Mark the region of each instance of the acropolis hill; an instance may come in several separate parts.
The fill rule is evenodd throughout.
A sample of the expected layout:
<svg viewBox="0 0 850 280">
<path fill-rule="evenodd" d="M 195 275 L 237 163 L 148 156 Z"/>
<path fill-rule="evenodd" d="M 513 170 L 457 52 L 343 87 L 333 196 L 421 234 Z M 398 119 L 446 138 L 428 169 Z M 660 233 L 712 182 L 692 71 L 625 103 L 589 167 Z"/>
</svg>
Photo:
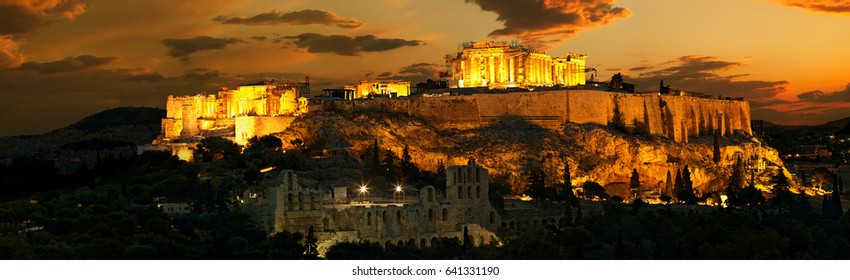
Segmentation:
<svg viewBox="0 0 850 280">
<path fill-rule="evenodd" d="M 738 130 L 751 135 L 749 103 L 742 100 L 723 100 L 688 96 L 678 91 L 674 94 L 655 92 L 638 94 L 618 92 L 622 83 L 613 78 L 609 88 L 596 88 L 585 85 L 585 63 L 587 56 L 570 53 L 563 57 L 553 57 L 539 51 L 512 43 L 482 41 L 475 43 L 465 43 L 455 57 L 449 57 L 452 73 L 450 83 L 455 89 L 464 89 L 463 93 L 448 91 L 441 94 L 403 98 L 371 98 L 383 96 L 408 96 L 407 91 L 401 93 L 358 87 L 353 94 L 344 94 L 341 98 L 364 97 L 369 99 L 348 100 L 316 99 L 308 105 L 309 79 L 303 83 L 274 81 L 242 86 L 232 90 L 224 88 L 215 95 L 201 94 L 183 97 L 170 96 L 167 105 L 167 118 L 163 120 L 161 142 L 213 135 L 229 137 L 238 143 L 245 144 L 248 138 L 283 131 L 290 124 L 294 116 L 313 110 L 341 110 L 376 108 L 420 117 L 432 124 L 473 126 L 507 118 L 520 119 L 552 128 L 558 128 L 568 123 L 605 125 L 617 122 L 627 127 L 642 125 L 648 128 L 648 134 L 664 137 L 677 142 L 687 142 L 689 137 L 709 134 L 718 131 L 725 135 Z M 539 91 L 500 94 L 486 93 L 493 89 L 526 88 Z"/>
<path fill-rule="evenodd" d="M 192 144 L 203 137 L 222 136 L 244 145 L 251 137 L 272 134 L 289 143 L 324 143 L 327 147 L 358 159 L 375 139 L 397 154 L 407 144 L 418 168 L 434 170 L 439 160 L 449 164 L 462 164 L 471 156 L 494 174 L 517 174 L 526 168 L 529 160 L 550 157 L 547 164 L 563 165 L 564 158 L 583 170 L 584 180 L 593 180 L 603 184 L 624 182 L 633 168 L 638 169 L 650 185 L 663 185 L 668 171 L 674 173 L 689 164 L 697 189 L 723 185 L 717 179 L 728 174 L 727 166 L 739 156 L 767 159 L 771 165 L 781 167 L 782 163 L 772 151 L 751 140 L 750 109 L 748 101 L 737 99 L 720 99 L 705 95 L 660 89 L 654 92 L 633 93 L 625 90 L 619 74 L 609 83 L 585 82 L 585 56 L 569 53 L 563 57 L 555 57 L 513 44 L 479 42 L 465 45 L 457 55 L 449 58 L 451 73 L 450 88 L 417 95 L 391 92 L 391 88 L 342 95 L 306 98 L 305 83 L 285 82 L 267 82 L 222 90 L 216 95 L 198 95 L 191 97 L 170 97 L 167 118 L 163 120 L 163 134 L 154 143 L 190 160 Z M 721 149 L 723 155 L 720 164 L 711 163 L 711 147 L 702 136 L 715 134 L 729 137 Z M 505 138 L 491 138 L 506 132 Z M 353 95 L 367 98 L 350 99 Z M 616 131 L 631 131 L 627 135 Z M 517 140 L 506 144 L 505 139 Z"/>
</svg>

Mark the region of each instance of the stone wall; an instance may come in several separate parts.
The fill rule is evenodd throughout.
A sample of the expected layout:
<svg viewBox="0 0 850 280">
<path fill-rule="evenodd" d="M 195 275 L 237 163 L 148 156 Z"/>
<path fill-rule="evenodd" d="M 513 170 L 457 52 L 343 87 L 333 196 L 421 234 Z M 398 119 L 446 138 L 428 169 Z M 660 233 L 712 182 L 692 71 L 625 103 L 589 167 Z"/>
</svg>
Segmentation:
<svg viewBox="0 0 850 280">
<path fill-rule="evenodd" d="M 235 118 L 235 143 L 242 145 L 246 145 L 248 140 L 249 139 L 255 136 L 262 136 L 277 132 L 283 131 L 294 121 L 296 117 L 290 116 L 240 116 Z"/>
<path fill-rule="evenodd" d="M 549 128 L 557 128 L 569 122 L 584 124 L 606 125 L 612 122 L 616 116 L 620 116 L 627 127 L 634 127 L 637 122 L 646 125 L 652 135 L 668 138 L 677 142 L 688 142 L 688 137 L 710 134 L 717 130 L 726 135 L 738 130 L 751 134 L 749 102 L 744 101 L 650 94 L 629 94 L 590 90 L 557 90 L 552 91 L 493 94 L 476 94 L 472 95 L 343 101 L 332 101 L 324 103 L 322 110 L 349 110 L 376 109 L 404 113 L 419 117 L 432 124 L 439 126 L 447 126 L 467 124 L 482 125 L 495 121 L 516 120 L 531 122 Z"/>
<path fill-rule="evenodd" d="M 282 231 L 306 233 L 311 226 L 318 233 L 320 254 L 335 242 L 367 240 L 384 245 L 390 244 L 394 245 L 411 243 L 420 247 L 430 246 L 434 240 L 441 238 L 457 238 L 462 241 L 464 227 L 476 246 L 498 240 L 494 232 L 501 223 L 501 218 L 488 200 L 488 170 L 476 165 L 450 166 L 447 170 L 449 178 L 447 189 L 456 195 L 440 196 L 433 186 L 427 186 L 419 190 L 418 197 L 413 203 L 386 203 L 354 202 L 346 204 L 336 203 L 324 190 L 299 187 L 297 176 L 291 170 L 282 170 L 270 187 L 266 188 L 264 193 L 247 193 L 243 196 L 245 203 L 243 209 L 264 229 L 273 234 Z M 457 190 L 462 190 L 462 196 L 456 196 Z"/>
</svg>

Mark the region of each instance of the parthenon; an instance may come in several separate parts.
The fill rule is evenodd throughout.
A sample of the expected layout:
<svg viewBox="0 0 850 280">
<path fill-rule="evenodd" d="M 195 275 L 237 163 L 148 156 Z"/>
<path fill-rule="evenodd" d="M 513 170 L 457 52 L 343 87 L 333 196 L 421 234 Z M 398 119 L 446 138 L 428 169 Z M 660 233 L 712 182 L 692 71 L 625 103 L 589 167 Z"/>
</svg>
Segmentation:
<svg viewBox="0 0 850 280">
<path fill-rule="evenodd" d="M 562 57 L 553 57 L 541 51 L 513 43 L 480 41 L 475 43 L 464 43 L 462 51 L 458 52 L 456 56 L 449 59 L 452 67 L 452 87 L 466 88 L 475 87 L 505 88 L 512 87 L 557 86 L 573 86 L 585 84 L 585 71 L 586 55 L 568 53 Z"/>
</svg>

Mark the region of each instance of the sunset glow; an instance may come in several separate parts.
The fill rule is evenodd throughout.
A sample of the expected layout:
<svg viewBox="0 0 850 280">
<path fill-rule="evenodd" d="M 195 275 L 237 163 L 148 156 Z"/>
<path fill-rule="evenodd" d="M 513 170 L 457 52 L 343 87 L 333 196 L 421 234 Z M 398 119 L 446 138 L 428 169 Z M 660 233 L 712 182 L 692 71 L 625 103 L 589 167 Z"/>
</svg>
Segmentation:
<svg viewBox="0 0 850 280">
<path fill-rule="evenodd" d="M 90 0 L 52 1 L 14 0 L 0 2 L 0 23 L 0 135 L 36 134 L 59 128 L 92 113 L 120 106 L 160 107 L 168 95 L 214 94 L 218 89 L 270 78 L 300 80 L 309 75 L 312 83 L 311 94 L 320 95 L 323 88 L 339 88 L 365 80 L 407 81 L 414 85 L 447 71 L 445 55 L 458 53 L 463 42 L 488 40 L 517 42 L 538 47 L 554 58 L 570 53 L 587 55 L 585 67 L 597 69 L 596 81 L 608 82 L 613 74 L 622 73 L 625 82 L 636 84 L 636 91 L 656 90 L 660 79 L 675 89 L 732 97 L 743 97 L 751 102 L 752 118 L 785 124 L 815 124 L 846 117 L 850 101 L 850 56 L 845 47 L 850 28 L 850 6 L 839 1 L 750 0 L 744 1 L 675 1 L 601 0 L 585 1 L 487 0 L 417 1 L 412 0 L 246 1 L 119 1 Z"/>
</svg>

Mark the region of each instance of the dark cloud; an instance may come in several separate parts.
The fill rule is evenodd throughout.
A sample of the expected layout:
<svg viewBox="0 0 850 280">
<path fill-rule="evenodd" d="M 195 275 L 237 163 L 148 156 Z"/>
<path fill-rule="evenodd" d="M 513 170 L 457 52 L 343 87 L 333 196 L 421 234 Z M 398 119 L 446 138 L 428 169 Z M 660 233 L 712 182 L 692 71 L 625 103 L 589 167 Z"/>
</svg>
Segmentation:
<svg viewBox="0 0 850 280">
<path fill-rule="evenodd" d="M 298 48 L 305 49 L 309 52 L 314 53 L 334 53 L 339 55 L 352 56 L 360 55 L 361 52 L 378 52 L 391 50 L 407 46 L 418 46 L 424 43 L 417 40 L 393 39 L 388 39 L 378 38 L 373 35 L 366 35 L 353 37 L 342 35 L 323 35 L 315 33 L 304 33 L 299 35 L 282 37 L 283 39 L 288 40 Z"/>
<path fill-rule="evenodd" d="M 251 37 L 248 38 L 254 40 L 259 41 L 264 41 L 268 38 L 265 36 L 253 36 Z"/>
<path fill-rule="evenodd" d="M 180 78 L 188 80 L 200 81 L 215 80 L 222 79 L 223 75 L 217 70 L 212 70 L 205 68 L 196 68 L 188 70 L 178 77 Z"/>
<path fill-rule="evenodd" d="M 0 34 L 11 34 L 22 33 L 34 30 L 40 27 L 46 26 L 49 22 L 34 11 L 25 7 L 16 5 L 8 5 L 0 4 Z"/>
<path fill-rule="evenodd" d="M 636 66 L 638 67 L 634 67 L 627 69 L 630 71 L 637 72 L 650 70 L 654 67 L 650 66 Z"/>
<path fill-rule="evenodd" d="M 850 84 L 848 84 L 844 90 L 828 93 L 821 91 L 813 91 L 800 94 L 798 97 L 801 101 L 805 101 L 821 103 L 844 102 L 850 102 Z"/>
<path fill-rule="evenodd" d="M 399 80 L 411 82 L 413 84 L 426 81 L 426 80 L 430 79 L 434 80 L 438 78 L 439 72 L 445 70 L 441 70 L 439 65 L 428 63 L 417 63 L 402 67 L 397 73 L 388 72 L 384 72 L 378 75 L 378 79 L 389 80 Z"/>
<path fill-rule="evenodd" d="M 81 55 L 79 56 L 75 56 L 67 57 L 61 60 L 46 62 L 27 62 L 20 65 L 16 70 L 33 71 L 42 74 L 49 74 L 87 70 L 114 63 L 119 61 L 119 57 L 100 57 L 89 55 Z"/>
<path fill-rule="evenodd" d="M 465 2 L 477 4 L 482 10 L 494 12 L 499 15 L 497 20 L 504 24 L 504 28 L 492 31 L 489 35 L 493 37 L 517 37 L 531 45 L 545 46 L 562 42 L 577 35 L 581 30 L 609 24 L 615 20 L 628 17 L 631 13 L 629 9 L 620 7 L 614 7 L 614 0 L 465 0 Z"/>
<path fill-rule="evenodd" d="M 14 34 L 30 32 L 38 28 L 46 26 L 53 22 L 60 20 L 71 20 L 85 11 L 85 4 L 79 0 L 2 0 L 0 3 L 0 35 L 5 34 Z"/>
<path fill-rule="evenodd" d="M 266 26 L 289 25 L 307 25 L 312 24 L 335 25 L 341 28 L 359 28 L 364 24 L 353 18 L 344 18 L 339 16 L 332 12 L 312 9 L 304 9 L 306 10 L 288 12 L 284 13 L 275 11 L 258 14 L 252 17 L 247 18 L 243 17 L 235 17 L 219 16 L 214 18 L 213 21 L 220 22 L 224 24 L 264 25 Z"/>
<path fill-rule="evenodd" d="M 250 73 L 237 75 L 237 77 L 248 80 L 282 80 L 301 81 L 305 79 L 309 74 L 305 73 L 291 72 L 264 72 L 262 73 Z"/>
<path fill-rule="evenodd" d="M 196 52 L 208 50 L 213 50 L 222 49 L 229 45 L 242 42 L 242 43 L 246 42 L 237 38 L 215 38 L 207 36 L 198 36 L 193 38 L 173 39 L 166 39 L 159 41 L 166 47 L 170 48 L 169 55 L 176 58 L 180 58 L 181 61 L 186 62 L 190 62 L 190 55 Z"/>
<path fill-rule="evenodd" d="M 149 82 L 153 83 L 160 82 L 166 79 L 163 75 L 153 72 L 155 73 L 147 73 L 131 75 L 127 77 L 122 79 L 122 81 L 133 82 Z"/>
<path fill-rule="evenodd" d="M 797 7 L 817 12 L 831 13 L 846 14 L 850 14 L 850 2 L 846 1 L 832 0 L 774 0 L 788 6 Z"/>
<path fill-rule="evenodd" d="M 788 81 L 739 80 L 746 75 L 724 75 L 725 71 L 742 66 L 739 62 L 721 60 L 717 57 L 696 55 L 691 56 L 683 56 L 661 64 L 659 69 L 640 73 L 635 77 L 628 77 L 627 82 L 635 83 L 637 89 L 642 91 L 657 90 L 659 85 L 659 81 L 663 80 L 665 85 L 670 85 L 675 89 L 698 92 L 716 96 L 721 95 L 725 97 L 741 97 L 760 102 L 767 102 L 773 100 L 776 95 L 787 90 Z"/>
</svg>

